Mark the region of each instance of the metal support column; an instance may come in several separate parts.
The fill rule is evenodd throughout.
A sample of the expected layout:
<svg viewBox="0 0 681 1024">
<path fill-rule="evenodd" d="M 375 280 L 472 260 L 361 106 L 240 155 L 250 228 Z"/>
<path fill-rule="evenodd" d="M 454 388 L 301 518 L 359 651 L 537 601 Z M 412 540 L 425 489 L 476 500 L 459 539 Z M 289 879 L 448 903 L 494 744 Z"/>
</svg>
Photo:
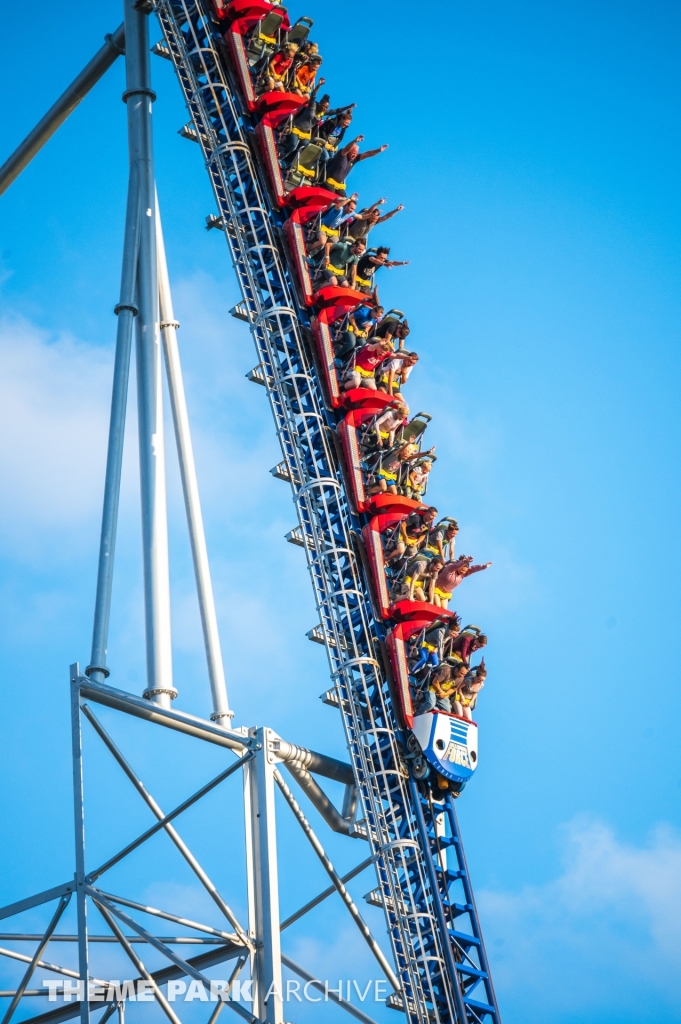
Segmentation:
<svg viewBox="0 0 681 1024">
<path fill-rule="evenodd" d="M 282 979 L 275 812 L 274 797 L 275 790 L 274 781 L 275 760 L 270 743 L 272 730 L 261 728 L 253 732 L 257 742 L 255 756 L 244 768 L 247 869 L 249 912 L 249 934 L 257 944 L 251 960 L 251 973 L 253 980 L 254 1009 L 259 1020 L 267 1024 L 283 1024 Z"/>
<path fill-rule="evenodd" d="M 76 871 L 75 875 L 76 889 L 78 933 L 78 957 L 79 975 L 83 990 L 80 994 L 80 1024 L 89 1024 L 88 983 L 89 979 L 86 882 L 85 871 L 85 840 L 82 756 L 82 738 L 80 714 L 79 666 L 76 662 L 70 666 L 72 741 L 72 758 Z"/>
<path fill-rule="evenodd" d="M 137 270 L 137 304 L 139 312 L 136 321 L 139 438 L 147 661 L 147 687 L 143 695 L 166 708 L 177 695 L 172 680 L 172 665 L 167 520 L 164 452 L 162 385 L 156 240 L 155 191 L 152 131 L 152 104 L 155 99 L 150 83 L 149 33 L 147 16 L 135 4 L 135 0 L 125 0 L 126 72 L 126 90 L 123 97 L 127 103 L 130 162 L 137 170 L 141 209 L 139 254 Z"/>
<path fill-rule="evenodd" d="M 204 527 L 178 346 L 176 332 L 179 325 L 174 316 L 159 207 L 156 199 L 156 231 L 161 329 L 167 376 L 191 547 L 213 704 L 212 720 L 231 719 L 234 715 L 229 706 Z"/>
<path fill-rule="evenodd" d="M 124 26 L 120 25 L 114 33 L 105 35 L 105 43 L 83 70 L 69 86 L 7 160 L 0 168 L 0 195 L 8 188 L 108 69 L 124 51 L 125 39 Z"/>
<path fill-rule="evenodd" d="M 91 658 L 86 674 L 101 683 L 110 674 L 107 665 L 107 650 L 115 550 L 120 492 L 133 321 L 138 312 L 135 297 L 140 230 L 140 194 L 138 183 L 137 164 L 130 164 L 120 295 L 120 300 L 115 309 L 118 320 L 103 509 Z"/>
</svg>

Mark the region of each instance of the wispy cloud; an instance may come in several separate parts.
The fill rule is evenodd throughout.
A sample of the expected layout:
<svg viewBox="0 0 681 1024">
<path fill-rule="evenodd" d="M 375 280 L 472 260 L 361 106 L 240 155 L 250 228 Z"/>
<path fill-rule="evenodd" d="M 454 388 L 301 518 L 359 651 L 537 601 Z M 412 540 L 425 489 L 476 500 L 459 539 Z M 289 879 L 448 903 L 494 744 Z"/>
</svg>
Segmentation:
<svg viewBox="0 0 681 1024">
<path fill-rule="evenodd" d="M 553 1021 L 608 1022 L 681 1021 L 681 836 L 665 825 L 657 828 L 643 847 L 621 842 L 609 827 L 597 821 L 578 820 L 565 827 L 565 865 L 563 875 L 545 885 L 528 887 L 516 893 L 482 891 L 478 897 L 497 986 L 508 1024 Z"/>
<path fill-rule="evenodd" d="M 40 556 L 45 545 L 50 545 L 52 558 L 69 543 L 68 532 L 92 520 L 101 501 L 110 387 L 111 353 L 63 335 L 53 338 L 24 319 L 11 319 L 0 324 L 0 539 L 5 552 L 29 562 Z"/>
</svg>

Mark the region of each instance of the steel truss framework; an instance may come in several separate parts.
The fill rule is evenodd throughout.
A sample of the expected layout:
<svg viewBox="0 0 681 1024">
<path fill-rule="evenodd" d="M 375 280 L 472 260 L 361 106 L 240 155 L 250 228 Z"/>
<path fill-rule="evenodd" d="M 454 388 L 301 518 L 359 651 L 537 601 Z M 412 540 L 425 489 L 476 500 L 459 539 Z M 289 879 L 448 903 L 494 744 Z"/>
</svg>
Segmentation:
<svg viewBox="0 0 681 1024">
<path fill-rule="evenodd" d="M 29 964 L 0 1024 L 9 1024 L 37 968 L 88 981 L 90 943 L 112 938 L 118 942 L 173 1024 L 180 1022 L 160 986 L 184 975 L 211 984 L 204 971 L 222 961 L 234 961 L 229 986 L 247 964 L 254 984 L 253 1015 L 235 1000 L 224 1003 L 249 1021 L 282 1024 L 281 963 L 314 985 L 313 976 L 280 952 L 280 931 L 336 891 L 394 991 L 388 1003 L 415 1024 L 497 1022 L 499 1017 L 452 797 L 435 801 L 413 778 L 405 760 L 383 652 L 384 629 L 373 613 L 369 587 L 355 541 L 363 523 L 349 506 L 336 440 L 334 414 L 326 405 L 309 344 L 309 315 L 298 299 L 282 238 L 282 215 L 269 196 L 254 152 L 254 124 L 242 107 L 206 0 L 158 0 L 154 7 L 166 42 L 162 52 L 173 62 L 212 183 L 259 361 L 255 376 L 266 387 L 285 462 L 279 474 L 290 481 L 299 523 L 295 536 L 305 550 L 333 681 L 334 697 L 344 725 L 350 760 L 349 766 L 286 742 L 265 727 L 232 730 L 215 616 L 158 210 L 154 189 L 147 9 L 125 0 L 125 31 L 113 34 L 118 48 L 125 37 L 130 156 L 130 180 L 110 432 L 92 658 L 85 675 L 71 666 L 76 866 L 74 880 L 0 910 L 1 920 L 50 901 L 59 901 L 51 921 L 31 957 L 0 950 Z M 107 685 L 106 653 L 132 324 L 136 327 L 148 682 L 143 699 Z M 172 709 L 176 692 L 171 673 L 161 386 L 161 348 L 165 358 L 200 603 L 214 710 L 211 722 Z M 170 813 L 163 813 L 93 713 L 90 703 L 99 703 L 232 750 L 238 759 Z M 238 769 L 244 774 L 249 922 L 242 925 L 175 830 L 171 821 Z M 171 839 L 227 920 L 231 930 L 223 931 L 112 895 L 95 885 L 103 873 L 161 829 Z M 86 868 L 83 806 L 81 720 L 84 715 L 156 817 L 157 823 L 95 870 Z M 274 800 L 277 786 L 330 877 L 330 887 L 282 924 L 279 918 Z M 278 767 L 283 762 L 333 830 L 368 841 L 370 855 L 344 879 L 340 879 Z M 373 863 L 378 883 L 369 901 L 383 908 L 395 965 L 388 962 L 345 887 L 345 881 Z M 42 956 L 70 899 L 77 904 L 79 972 L 47 964 Z M 125 1003 L 115 991 L 100 1001 L 82 999 L 30 1019 L 48 1024 L 103 1009 L 102 1022 Z M 199 937 L 151 935 L 127 910 L 149 913 L 200 933 Z M 325 795 L 310 772 L 345 782 L 347 796 L 340 812 Z M 150 974 L 133 945 L 143 941 L 168 959 L 170 966 Z M 96 907 L 112 935 L 88 937 L 88 904 Z M 211 946 L 207 952 L 185 959 L 175 949 L 193 941 Z M 368 1024 L 371 1018 L 338 996 L 334 1001 Z M 209 1022 L 213 1023 L 224 1002 L 219 1000 Z"/>
</svg>

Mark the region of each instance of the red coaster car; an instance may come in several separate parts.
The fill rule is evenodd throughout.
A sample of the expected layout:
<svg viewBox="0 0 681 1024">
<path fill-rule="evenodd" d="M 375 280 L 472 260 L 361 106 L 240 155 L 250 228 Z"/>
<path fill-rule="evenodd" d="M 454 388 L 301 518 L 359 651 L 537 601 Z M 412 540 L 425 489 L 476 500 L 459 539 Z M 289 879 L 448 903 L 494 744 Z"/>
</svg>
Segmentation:
<svg viewBox="0 0 681 1024">
<path fill-rule="evenodd" d="M 359 388 L 345 393 L 344 401 L 356 397 L 361 400 L 362 404 L 351 410 L 339 424 L 338 429 L 346 464 L 348 481 L 351 488 L 351 494 L 357 511 L 361 512 L 371 510 L 374 499 L 385 495 L 370 496 L 366 489 L 359 440 L 360 427 L 372 419 L 395 399 L 382 392 Z"/>
<path fill-rule="evenodd" d="M 218 18 L 226 25 L 225 38 L 239 83 L 242 96 L 249 111 L 254 111 L 256 104 L 256 100 L 245 37 L 263 19 L 272 24 L 268 31 L 272 31 L 272 39 L 280 31 L 286 32 L 291 29 L 286 10 L 264 0 L 234 0 L 226 6 L 222 0 L 214 0 Z"/>
<path fill-rule="evenodd" d="M 396 624 L 388 634 L 386 640 L 396 689 L 404 722 L 410 730 L 414 727 L 414 709 L 410 687 L 407 655 L 409 640 L 436 619 L 452 617 L 452 613 L 425 603 L 404 601 L 397 604 L 411 606 L 411 617 Z"/>
<path fill-rule="evenodd" d="M 395 527 L 413 512 L 425 508 L 420 502 L 404 497 L 386 493 L 374 496 L 372 500 L 372 511 L 378 512 L 363 529 L 362 534 L 373 581 L 380 614 L 383 619 L 390 618 L 390 603 L 384 556 L 383 533 Z"/>
<path fill-rule="evenodd" d="M 312 300 L 318 311 L 316 316 L 312 321 L 312 328 L 319 360 L 329 402 L 335 408 L 345 404 L 335 364 L 331 330 L 331 324 L 355 309 L 360 305 L 368 303 L 368 297 L 364 294 L 351 289 L 335 286 L 325 286 L 313 295 Z M 375 396 L 377 392 L 367 392 Z"/>
<path fill-rule="evenodd" d="M 264 164 L 266 168 L 274 197 L 278 205 L 286 205 L 286 194 L 282 177 L 274 129 L 307 102 L 305 98 L 296 94 L 276 91 L 263 94 L 258 100 L 255 109 L 256 114 L 260 114 L 261 118 L 255 130 Z"/>
<path fill-rule="evenodd" d="M 294 208 L 284 227 L 304 304 L 310 306 L 313 302 L 313 291 L 307 259 L 303 226 L 320 213 L 328 208 L 336 197 L 334 193 L 318 186 L 308 186 L 294 189 L 285 195 L 285 204 Z"/>
</svg>

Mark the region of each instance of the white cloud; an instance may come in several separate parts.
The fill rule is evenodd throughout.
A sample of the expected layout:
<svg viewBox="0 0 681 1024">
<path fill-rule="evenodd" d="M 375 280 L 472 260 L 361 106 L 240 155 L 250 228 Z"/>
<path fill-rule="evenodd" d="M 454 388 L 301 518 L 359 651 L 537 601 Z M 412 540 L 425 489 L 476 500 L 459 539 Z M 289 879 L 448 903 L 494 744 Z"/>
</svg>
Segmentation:
<svg viewBox="0 0 681 1024">
<path fill-rule="evenodd" d="M 599 822 L 575 821 L 566 828 L 565 872 L 552 882 L 513 893 L 483 891 L 477 895 L 498 993 L 508 1024 L 550 1020 L 638 1022 L 652 1020 L 680 1020 L 679 1001 L 681 994 L 681 837 L 667 826 L 659 826 L 645 846 L 638 847 L 619 841 L 610 828 Z"/>
<path fill-rule="evenodd" d="M 111 353 L 62 335 L 54 339 L 25 320 L 15 319 L 0 324 L 0 531 L 4 551 L 31 563 L 49 546 L 51 559 L 64 552 L 65 534 L 91 521 L 100 507 L 110 394 Z M 71 544 L 79 539 L 73 534 Z"/>
</svg>

